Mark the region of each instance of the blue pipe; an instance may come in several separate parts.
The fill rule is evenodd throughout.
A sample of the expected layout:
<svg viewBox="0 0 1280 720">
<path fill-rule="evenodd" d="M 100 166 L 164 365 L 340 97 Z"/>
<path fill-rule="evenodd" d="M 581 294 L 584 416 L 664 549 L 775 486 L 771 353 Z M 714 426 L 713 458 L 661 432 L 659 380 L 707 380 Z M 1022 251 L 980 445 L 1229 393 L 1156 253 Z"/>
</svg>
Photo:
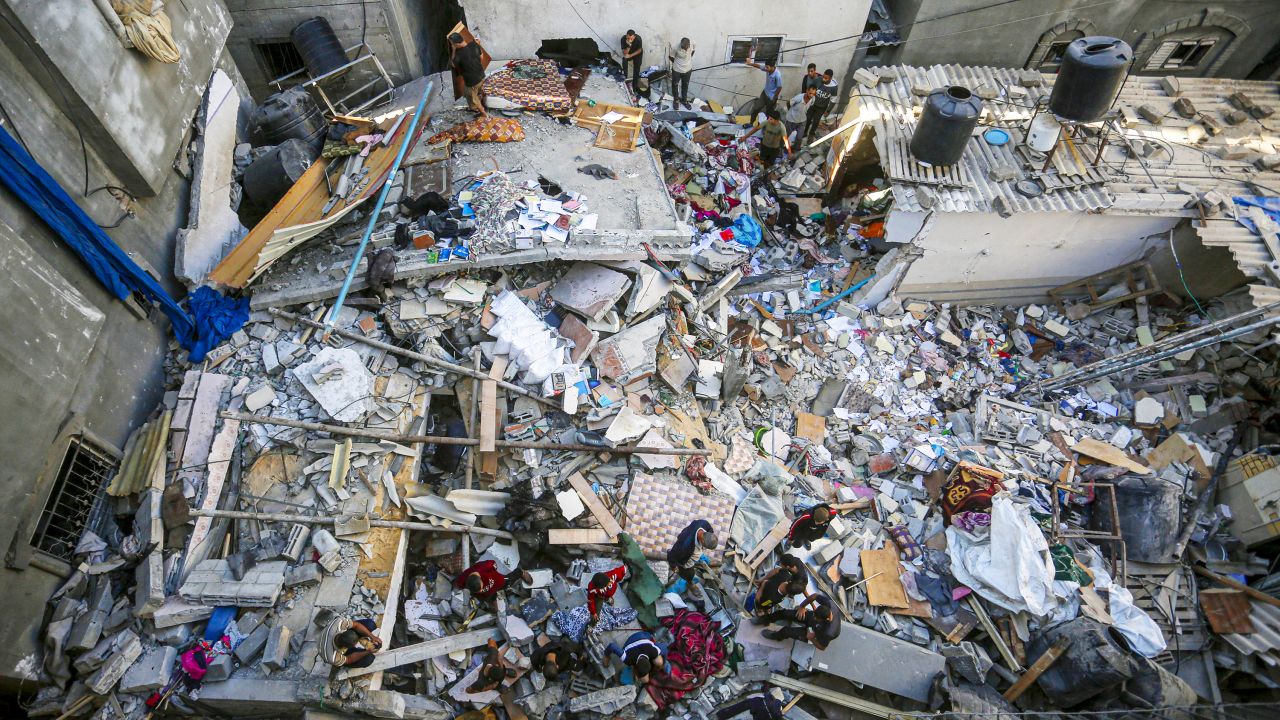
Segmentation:
<svg viewBox="0 0 1280 720">
<path fill-rule="evenodd" d="M 370 218 L 336 301 L 326 319 L 324 333 L 328 335 L 343 305 L 357 271 L 360 262 L 369 242 L 395 177 L 408 150 L 413 141 L 419 121 L 433 87 L 433 82 L 428 81 L 406 132 L 405 139 L 401 144 L 395 161 L 384 183 Z"/>
<path fill-rule="evenodd" d="M 826 300 L 811 308 L 791 311 L 786 314 L 814 314 L 822 311 L 861 288 L 877 276 L 873 274 L 863 280 L 856 283 L 833 297 Z"/>
</svg>

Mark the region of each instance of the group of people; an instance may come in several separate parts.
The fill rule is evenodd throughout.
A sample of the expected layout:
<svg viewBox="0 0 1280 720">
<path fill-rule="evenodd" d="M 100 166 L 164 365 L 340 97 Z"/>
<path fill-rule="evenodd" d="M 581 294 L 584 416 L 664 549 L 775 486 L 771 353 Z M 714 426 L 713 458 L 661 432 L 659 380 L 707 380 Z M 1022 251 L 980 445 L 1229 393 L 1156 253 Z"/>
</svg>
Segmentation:
<svg viewBox="0 0 1280 720">
<path fill-rule="evenodd" d="M 834 79 L 834 70 L 828 69 L 818 76 L 816 64 L 810 63 L 802 80 L 801 92 L 790 100 L 784 116 L 777 106 L 782 86 L 782 76 L 774 61 L 766 61 L 763 65 L 753 61 L 748 64 L 766 73 L 765 84 L 759 99 L 766 121 L 755 126 L 744 138 L 761 132 L 761 161 L 766 167 L 772 165 L 782 153 L 792 154 L 792 141 L 797 145 L 815 136 L 822 120 L 831 110 L 840 89 Z"/>
<path fill-rule="evenodd" d="M 794 520 L 786 538 L 786 550 L 776 566 L 754 581 L 744 604 L 753 624 L 775 626 L 762 631 L 765 638 L 800 640 L 823 650 L 840 634 L 841 622 L 831 597 L 821 592 L 809 593 L 809 570 L 795 551 L 808 550 L 812 543 L 824 537 L 836 512 L 825 503 L 806 510 Z M 687 595 L 693 601 L 706 599 L 702 580 L 713 577 L 709 554 L 719 546 L 715 530 L 707 520 L 694 520 L 681 531 L 666 555 L 670 573 L 666 591 Z M 335 667 L 361 668 L 370 667 L 383 644 L 373 619 L 354 620 L 335 616 L 327 621 L 320 652 Z M 667 646 L 648 630 L 634 630 L 621 642 L 609 642 L 604 658 L 616 657 L 621 665 L 621 682 L 642 686 L 666 671 Z M 498 598 L 519 579 L 531 585 L 533 576 L 518 568 L 504 574 L 493 559 L 473 563 L 454 578 L 453 587 L 467 590 L 474 601 L 498 610 Z M 536 646 L 529 656 L 531 667 L 551 682 L 585 669 L 587 653 L 581 643 L 563 635 Z M 492 639 L 477 660 L 474 680 L 465 688 L 468 695 L 495 691 L 520 671 L 504 656 L 497 641 Z M 597 624 L 604 606 L 611 603 L 630 574 L 626 564 L 593 574 L 585 585 L 590 626 Z M 753 718 L 783 718 L 781 700 L 775 695 L 763 694 L 747 698 L 717 713 L 719 719 L 749 711 Z"/>
</svg>

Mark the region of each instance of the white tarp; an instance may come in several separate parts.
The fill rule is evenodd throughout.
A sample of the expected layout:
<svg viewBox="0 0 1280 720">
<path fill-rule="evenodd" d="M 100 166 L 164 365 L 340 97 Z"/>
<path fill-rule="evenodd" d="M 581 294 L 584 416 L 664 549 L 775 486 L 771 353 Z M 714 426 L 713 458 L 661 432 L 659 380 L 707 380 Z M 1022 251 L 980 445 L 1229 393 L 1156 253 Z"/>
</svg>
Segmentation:
<svg viewBox="0 0 1280 720">
<path fill-rule="evenodd" d="M 1044 534 L 1032 518 L 1028 506 L 1016 502 L 1008 495 L 1002 492 L 993 498 L 990 532 L 976 536 L 952 525 L 946 529 L 952 573 L 958 581 L 971 588 L 983 598 L 1013 612 L 1028 611 L 1039 618 L 1049 614 L 1058 602 L 1053 590 L 1054 570 Z"/>
</svg>

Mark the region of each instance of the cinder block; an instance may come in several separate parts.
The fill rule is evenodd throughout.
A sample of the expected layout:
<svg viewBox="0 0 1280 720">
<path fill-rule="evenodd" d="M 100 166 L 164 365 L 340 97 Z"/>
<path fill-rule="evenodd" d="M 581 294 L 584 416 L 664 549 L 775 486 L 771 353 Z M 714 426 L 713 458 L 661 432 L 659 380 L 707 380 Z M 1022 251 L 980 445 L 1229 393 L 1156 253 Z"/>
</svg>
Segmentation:
<svg viewBox="0 0 1280 720">
<path fill-rule="evenodd" d="M 290 649 L 291 632 L 287 626 L 280 624 L 271 629 L 263 654 L 262 666 L 270 670 L 275 671 L 282 669 L 287 666 Z"/>
</svg>

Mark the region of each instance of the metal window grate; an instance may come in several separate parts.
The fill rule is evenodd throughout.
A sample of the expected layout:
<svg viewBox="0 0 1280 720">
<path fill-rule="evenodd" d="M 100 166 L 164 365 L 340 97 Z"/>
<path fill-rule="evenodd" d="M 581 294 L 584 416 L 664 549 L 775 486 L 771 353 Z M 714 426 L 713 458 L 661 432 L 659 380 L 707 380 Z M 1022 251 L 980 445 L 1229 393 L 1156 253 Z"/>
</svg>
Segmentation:
<svg viewBox="0 0 1280 720">
<path fill-rule="evenodd" d="M 69 562 L 83 532 L 89 525 L 94 508 L 118 465 L 116 458 L 84 437 L 78 437 L 71 440 L 32 539 L 32 545 L 42 551 Z"/>
<path fill-rule="evenodd" d="M 259 41 L 254 43 L 255 50 L 268 78 L 278 78 L 296 72 L 304 67 L 304 62 L 301 56 L 291 41 Z"/>
</svg>

